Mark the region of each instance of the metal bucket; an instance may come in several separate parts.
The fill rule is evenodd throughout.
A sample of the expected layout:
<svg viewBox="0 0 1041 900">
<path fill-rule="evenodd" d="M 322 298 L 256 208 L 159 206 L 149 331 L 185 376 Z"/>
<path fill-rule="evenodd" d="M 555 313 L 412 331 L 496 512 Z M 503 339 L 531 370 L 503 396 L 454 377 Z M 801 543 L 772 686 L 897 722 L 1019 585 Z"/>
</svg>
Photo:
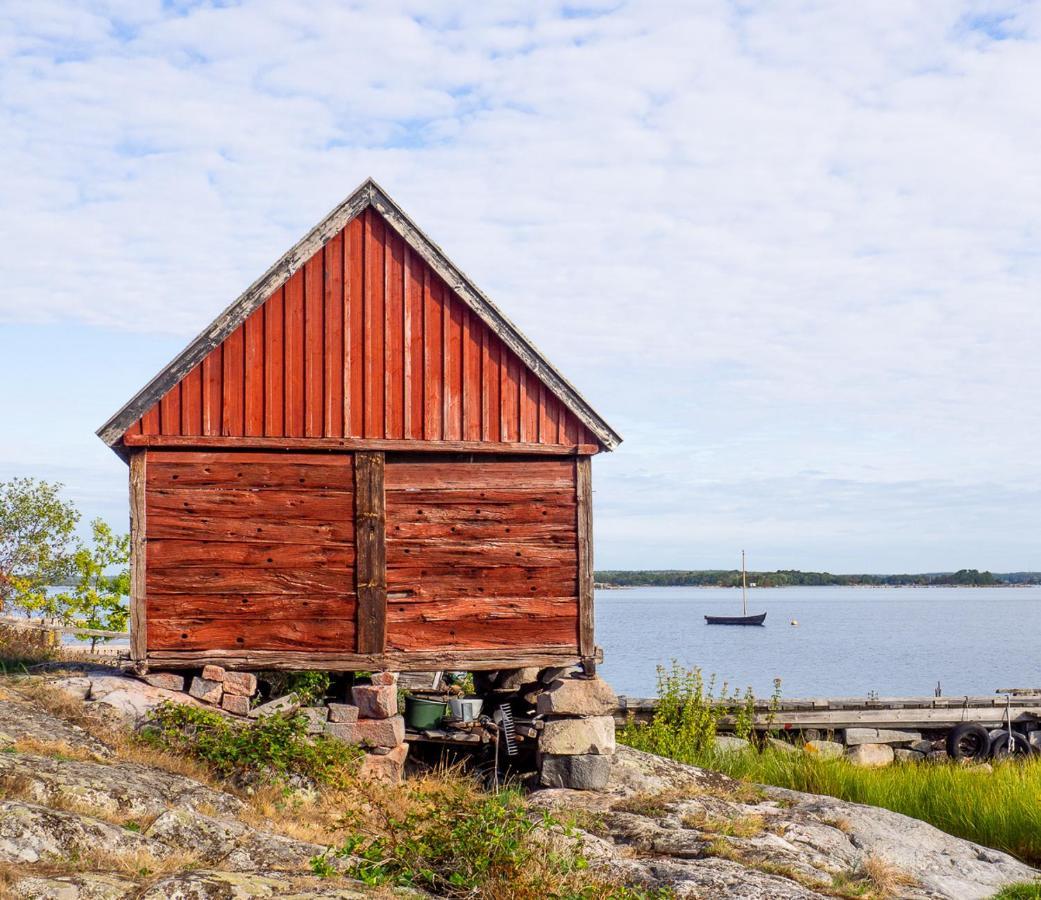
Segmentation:
<svg viewBox="0 0 1041 900">
<path fill-rule="evenodd" d="M 450 698 L 448 702 L 449 710 L 451 716 L 465 722 L 471 722 L 476 720 L 480 715 L 483 704 L 482 699 L 477 697 L 468 697 L 464 698 Z"/>
</svg>

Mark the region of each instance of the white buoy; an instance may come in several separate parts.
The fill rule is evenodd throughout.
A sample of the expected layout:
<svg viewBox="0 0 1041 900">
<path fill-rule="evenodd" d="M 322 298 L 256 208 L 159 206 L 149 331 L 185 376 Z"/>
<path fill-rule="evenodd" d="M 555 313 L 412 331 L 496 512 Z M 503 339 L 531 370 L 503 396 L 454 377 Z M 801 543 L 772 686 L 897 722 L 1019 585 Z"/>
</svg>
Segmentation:
<svg viewBox="0 0 1041 900">
<path fill-rule="evenodd" d="M 798 621 L 794 619 L 790 620 L 790 625 L 796 627 L 800 626 L 799 625 Z"/>
</svg>

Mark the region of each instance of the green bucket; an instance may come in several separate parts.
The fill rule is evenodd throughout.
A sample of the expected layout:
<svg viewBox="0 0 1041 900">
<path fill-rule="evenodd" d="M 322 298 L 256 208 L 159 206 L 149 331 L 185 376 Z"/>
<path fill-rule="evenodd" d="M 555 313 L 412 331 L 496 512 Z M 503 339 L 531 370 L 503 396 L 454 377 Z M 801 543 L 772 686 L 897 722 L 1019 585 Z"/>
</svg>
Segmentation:
<svg viewBox="0 0 1041 900">
<path fill-rule="evenodd" d="M 415 730 L 436 728 L 447 713 L 447 704 L 442 701 L 437 701 L 409 695 L 405 699 L 405 718 L 408 725 Z"/>
</svg>

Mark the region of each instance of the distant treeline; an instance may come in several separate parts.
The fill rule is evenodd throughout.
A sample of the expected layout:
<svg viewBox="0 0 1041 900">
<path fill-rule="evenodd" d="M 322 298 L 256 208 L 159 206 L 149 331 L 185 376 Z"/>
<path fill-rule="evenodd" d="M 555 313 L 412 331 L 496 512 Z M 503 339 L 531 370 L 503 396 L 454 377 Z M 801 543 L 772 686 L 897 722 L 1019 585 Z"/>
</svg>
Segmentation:
<svg viewBox="0 0 1041 900">
<path fill-rule="evenodd" d="M 747 572 L 747 582 L 760 587 L 817 586 L 994 586 L 1017 584 L 1041 584 L 1041 572 L 994 573 L 972 569 L 964 569 L 948 573 L 899 574 L 883 575 L 861 574 L 837 575 L 825 572 L 805 572 L 797 570 L 780 570 L 773 572 Z M 742 573 L 738 570 L 606 570 L 595 572 L 596 584 L 620 586 L 697 586 L 740 587 Z"/>
</svg>

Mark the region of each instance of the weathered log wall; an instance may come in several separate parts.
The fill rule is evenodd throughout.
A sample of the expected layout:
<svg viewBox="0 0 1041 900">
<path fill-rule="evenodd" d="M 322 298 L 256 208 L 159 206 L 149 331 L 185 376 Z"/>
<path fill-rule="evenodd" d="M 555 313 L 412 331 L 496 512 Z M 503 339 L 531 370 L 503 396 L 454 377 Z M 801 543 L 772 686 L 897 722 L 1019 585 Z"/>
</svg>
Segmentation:
<svg viewBox="0 0 1041 900">
<path fill-rule="evenodd" d="M 177 451 L 147 452 L 145 503 L 146 512 L 145 575 L 148 650 L 240 649 L 245 650 L 341 650 L 355 647 L 356 596 L 355 581 L 354 475 L 351 454 L 208 453 Z"/>
<path fill-rule="evenodd" d="M 445 457 L 388 457 L 386 469 L 387 509 L 387 649 L 407 651 L 436 647 L 486 649 L 556 646 L 578 649 L 576 460 L 572 459 L 493 459 L 463 462 Z"/>
</svg>

